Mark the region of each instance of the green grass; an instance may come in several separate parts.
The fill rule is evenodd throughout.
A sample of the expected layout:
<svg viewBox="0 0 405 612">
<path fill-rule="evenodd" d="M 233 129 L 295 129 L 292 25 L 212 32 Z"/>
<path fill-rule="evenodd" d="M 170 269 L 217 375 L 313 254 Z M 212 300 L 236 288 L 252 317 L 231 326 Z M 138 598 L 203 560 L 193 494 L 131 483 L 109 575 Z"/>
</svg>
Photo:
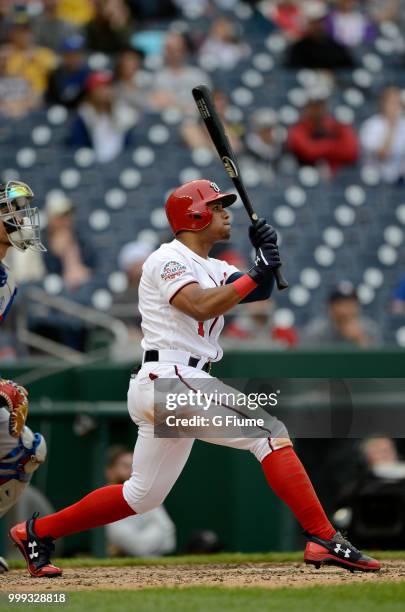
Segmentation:
<svg viewBox="0 0 405 612">
<path fill-rule="evenodd" d="M 376 584 L 368 583 L 353 585 L 289 589 L 285 588 L 273 590 L 257 588 L 224 589 L 207 587 L 185 588 L 153 588 L 140 591 L 99 591 L 75 593 L 68 593 L 69 601 L 63 606 L 56 604 L 59 609 L 71 612 L 80 612 L 92 610 L 99 612 L 161 612 L 214 612 L 280 612 L 286 609 L 291 612 L 402 612 L 404 608 L 405 594 L 405 583 L 384 583 Z M 29 608 L 48 612 L 54 605 L 49 604 L 45 606 L 36 605 Z M 13 605 L 7 609 L 28 609 L 27 606 Z"/>
<path fill-rule="evenodd" d="M 275 552 L 273 553 L 221 553 L 213 555 L 205 555 L 171 556 L 159 558 L 105 558 L 99 559 L 83 557 L 60 559 L 54 559 L 53 562 L 57 565 L 67 568 L 115 566 L 115 567 L 132 566 L 176 565 L 224 563 L 229 564 L 252 563 L 281 563 L 302 562 L 303 558 L 303 552 Z M 380 551 L 367 553 L 381 560 L 405 560 L 405 551 Z M 9 562 L 11 568 L 16 569 L 25 567 L 25 563 L 21 560 L 15 560 Z"/>
</svg>

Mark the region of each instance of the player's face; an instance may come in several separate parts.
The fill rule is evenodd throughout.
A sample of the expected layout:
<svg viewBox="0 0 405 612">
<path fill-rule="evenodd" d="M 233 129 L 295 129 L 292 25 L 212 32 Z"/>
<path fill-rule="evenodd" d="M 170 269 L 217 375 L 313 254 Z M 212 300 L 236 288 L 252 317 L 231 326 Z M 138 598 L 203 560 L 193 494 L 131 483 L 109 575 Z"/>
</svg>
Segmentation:
<svg viewBox="0 0 405 612">
<path fill-rule="evenodd" d="M 213 215 L 211 223 L 206 230 L 213 242 L 215 242 L 229 239 L 231 235 L 231 229 L 230 216 L 226 208 L 223 208 L 222 203 L 218 202 L 213 203 L 208 205 L 212 211 Z"/>
<path fill-rule="evenodd" d="M 3 222 L 1 220 L 0 223 L 0 245 L 2 246 L 6 246 L 4 245 L 10 246 L 10 241 Z"/>
</svg>

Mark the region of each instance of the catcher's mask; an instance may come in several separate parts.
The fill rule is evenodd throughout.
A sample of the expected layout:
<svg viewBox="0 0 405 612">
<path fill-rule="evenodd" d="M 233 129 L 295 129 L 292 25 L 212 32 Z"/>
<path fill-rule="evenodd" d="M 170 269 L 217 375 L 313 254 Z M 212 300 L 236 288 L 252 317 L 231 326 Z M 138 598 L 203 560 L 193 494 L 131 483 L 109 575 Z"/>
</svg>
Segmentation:
<svg viewBox="0 0 405 612">
<path fill-rule="evenodd" d="M 9 181 L 5 184 L 0 184 L 0 219 L 3 223 L 11 245 L 22 251 L 24 251 L 29 248 L 36 251 L 47 251 L 41 242 L 40 235 L 40 224 L 38 208 L 30 206 L 31 201 L 34 195 L 30 187 L 25 183 L 18 181 Z"/>
</svg>

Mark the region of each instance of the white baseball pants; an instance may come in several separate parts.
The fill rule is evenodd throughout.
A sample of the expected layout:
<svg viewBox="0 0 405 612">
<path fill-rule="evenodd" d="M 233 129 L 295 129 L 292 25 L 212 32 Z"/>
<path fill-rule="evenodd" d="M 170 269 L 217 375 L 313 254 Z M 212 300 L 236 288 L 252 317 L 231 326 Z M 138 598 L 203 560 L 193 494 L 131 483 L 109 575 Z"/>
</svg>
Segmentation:
<svg viewBox="0 0 405 612">
<path fill-rule="evenodd" d="M 195 439 L 189 438 L 154 438 L 154 383 L 149 376 L 150 372 L 161 378 L 172 378 L 177 377 L 174 365 L 162 362 L 149 362 L 144 364 L 136 377 L 131 379 L 128 392 L 128 408 L 131 418 L 139 427 L 138 438 L 134 448 L 132 475 L 124 484 L 123 493 L 125 500 L 136 513 L 142 514 L 162 504 L 175 483 L 187 461 Z M 283 423 L 279 422 L 279 433 L 273 438 L 204 438 L 205 442 L 251 451 L 260 463 L 270 453 L 279 448 L 292 445 Z M 177 365 L 178 371 L 184 379 L 195 379 L 198 387 L 198 379 L 212 378 L 209 374 L 201 370 L 183 365 Z M 215 381 L 215 386 L 229 391 L 229 388 L 219 381 Z"/>
</svg>

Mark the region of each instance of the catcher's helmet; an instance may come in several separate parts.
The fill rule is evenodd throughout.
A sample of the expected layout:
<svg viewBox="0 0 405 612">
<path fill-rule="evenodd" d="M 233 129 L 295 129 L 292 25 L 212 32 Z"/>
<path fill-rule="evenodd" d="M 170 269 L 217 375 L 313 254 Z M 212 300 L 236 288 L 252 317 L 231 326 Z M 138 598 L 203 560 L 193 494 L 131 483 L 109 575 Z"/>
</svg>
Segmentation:
<svg viewBox="0 0 405 612">
<path fill-rule="evenodd" d="M 26 184 L 20 181 L 9 181 L 5 184 L 0 184 L 0 219 L 4 224 L 11 245 L 23 251 L 29 248 L 38 251 L 47 251 L 41 242 L 40 235 L 40 226 L 39 213 L 37 208 L 31 206 L 31 201 L 34 195 L 30 187 Z"/>
<path fill-rule="evenodd" d="M 235 194 L 221 192 L 217 184 L 206 179 L 200 179 L 188 182 L 176 189 L 168 198 L 165 206 L 167 218 L 172 229 L 175 235 L 182 230 L 195 231 L 200 231 L 208 227 L 212 219 L 212 210 L 206 205 L 215 201 L 221 202 L 224 207 L 229 206 L 235 202 L 237 198 Z"/>
</svg>

